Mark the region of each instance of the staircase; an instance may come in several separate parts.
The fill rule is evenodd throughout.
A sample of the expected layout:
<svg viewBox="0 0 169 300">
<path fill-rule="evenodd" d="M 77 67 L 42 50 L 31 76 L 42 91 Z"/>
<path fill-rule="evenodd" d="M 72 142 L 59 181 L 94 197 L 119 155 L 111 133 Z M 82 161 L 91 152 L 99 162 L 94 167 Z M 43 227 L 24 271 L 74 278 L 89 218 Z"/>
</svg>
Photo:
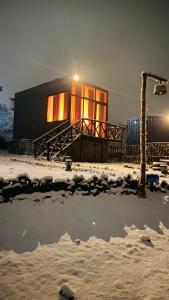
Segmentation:
<svg viewBox="0 0 169 300">
<path fill-rule="evenodd" d="M 43 156 L 46 156 L 49 161 L 63 154 L 70 145 L 82 135 L 82 133 L 80 129 L 81 119 L 74 124 L 70 126 L 66 126 L 70 123 L 67 121 L 61 125 L 56 127 L 56 128 L 37 139 L 33 141 L 34 147 L 34 154 L 35 158 L 39 158 Z"/>
<path fill-rule="evenodd" d="M 49 161 L 53 159 L 57 158 L 65 153 L 68 148 L 78 139 L 83 135 L 93 136 L 95 138 L 99 138 L 111 140 L 116 141 L 121 141 L 122 139 L 125 126 L 113 124 L 106 122 L 84 118 L 82 118 L 72 125 L 69 125 L 69 121 L 66 121 L 40 137 L 33 141 L 34 147 L 34 154 L 35 158 L 39 158 L 45 155 Z"/>
<path fill-rule="evenodd" d="M 46 145 L 47 141 L 54 137 L 55 136 L 60 132 L 67 128 L 69 126 L 69 122 L 68 120 L 57 126 L 51 130 L 39 137 L 33 141 L 34 149 L 34 156 L 35 158 L 39 158 L 45 155 L 46 153 L 47 148 Z"/>
</svg>

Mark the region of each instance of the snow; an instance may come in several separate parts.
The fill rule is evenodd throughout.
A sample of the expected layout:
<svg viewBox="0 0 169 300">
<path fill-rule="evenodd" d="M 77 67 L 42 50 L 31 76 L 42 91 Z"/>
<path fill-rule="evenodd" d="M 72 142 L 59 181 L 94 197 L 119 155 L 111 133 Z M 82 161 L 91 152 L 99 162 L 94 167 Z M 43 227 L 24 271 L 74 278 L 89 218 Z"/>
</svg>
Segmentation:
<svg viewBox="0 0 169 300">
<path fill-rule="evenodd" d="M 111 163 L 81 163 L 73 162 L 72 168 L 72 172 L 65 171 L 65 162 L 49 162 L 45 160 L 36 160 L 30 156 L 12 155 L 0 153 L 0 176 L 6 178 L 16 177 L 18 174 L 27 172 L 30 178 L 38 177 L 39 178 L 45 176 L 53 176 L 54 179 L 71 178 L 76 174 L 78 175 L 83 174 L 87 179 L 93 175 L 100 175 L 104 172 L 111 178 L 119 177 L 120 176 L 124 176 L 130 173 L 134 177 L 138 177 L 140 174 L 140 169 L 138 164 Z M 160 171 L 153 171 L 154 174 L 160 174 Z M 152 169 L 148 169 L 148 173 L 152 173 Z"/>
<path fill-rule="evenodd" d="M 9 108 L 6 104 L 1 104 L 0 102 L 0 135 L 2 136 L 8 141 L 12 139 L 12 135 L 13 121 L 13 114 Z"/>
<path fill-rule="evenodd" d="M 147 199 L 142 199 L 135 196 L 101 194 L 96 197 L 76 195 L 64 197 L 62 190 L 58 192 L 36 193 L 29 195 L 18 195 L 12 203 L 0 203 L 0 300 L 46 300 L 67 299 L 59 294 L 62 287 L 64 291 L 73 291 L 76 300 L 95 300 L 99 299 L 106 300 L 143 300 L 169 300 L 169 195 L 155 192 L 147 192 Z M 115 172 L 117 177 L 127 171 L 122 164 L 96 164 L 94 170 L 91 164 L 84 164 L 74 165 L 75 170 L 68 174 L 64 170 L 63 164 L 57 163 L 49 167 L 48 163 L 44 166 L 35 165 L 32 158 L 3 155 L 0 159 L 0 175 L 7 178 L 15 176 L 26 171 L 31 177 L 40 177 L 49 175 L 59 178 L 66 176 L 72 176 L 76 173 L 78 168 L 85 169 L 84 173 L 85 177 L 98 172 Z M 133 165 L 134 169 L 127 168 L 130 172 L 137 171 L 138 166 Z"/>
</svg>

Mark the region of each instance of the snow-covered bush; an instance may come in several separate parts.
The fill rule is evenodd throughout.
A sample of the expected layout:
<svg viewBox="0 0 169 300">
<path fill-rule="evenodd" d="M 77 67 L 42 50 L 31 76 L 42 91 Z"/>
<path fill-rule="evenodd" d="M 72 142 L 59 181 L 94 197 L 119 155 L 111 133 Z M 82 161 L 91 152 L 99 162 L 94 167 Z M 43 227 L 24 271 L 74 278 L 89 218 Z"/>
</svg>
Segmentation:
<svg viewBox="0 0 169 300">
<path fill-rule="evenodd" d="M 12 138 L 13 119 L 13 115 L 11 111 L 7 106 L 8 105 L 2 104 L 0 102 L 0 137 L 1 135 L 4 139 L 8 140 Z"/>
</svg>

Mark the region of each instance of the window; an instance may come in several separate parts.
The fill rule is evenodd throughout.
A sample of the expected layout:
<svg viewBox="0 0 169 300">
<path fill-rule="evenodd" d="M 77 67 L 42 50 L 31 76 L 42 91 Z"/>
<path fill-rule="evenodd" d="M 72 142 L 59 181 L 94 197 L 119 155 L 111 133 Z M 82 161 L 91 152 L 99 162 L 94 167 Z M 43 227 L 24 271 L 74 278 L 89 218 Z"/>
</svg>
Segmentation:
<svg viewBox="0 0 169 300">
<path fill-rule="evenodd" d="M 71 124 L 73 124 L 82 118 L 89 119 L 97 119 L 95 120 L 106 122 L 107 120 L 107 110 L 108 104 L 107 106 L 108 98 L 108 93 L 104 90 L 88 85 L 75 81 L 73 81 L 72 84 L 71 106 Z M 86 119 L 86 123 L 88 122 Z"/>
<path fill-rule="evenodd" d="M 81 120 L 82 111 L 83 107 L 82 104 L 81 97 L 76 96 L 72 96 L 71 99 L 71 124 L 73 124 L 79 120 L 80 118 Z"/>
<path fill-rule="evenodd" d="M 65 93 L 61 93 L 56 95 L 50 96 L 48 97 L 47 106 L 47 122 L 60 121 L 66 120 L 68 117 L 68 94 L 66 91 Z"/>
<path fill-rule="evenodd" d="M 92 100 L 95 100 L 95 89 L 89 86 L 85 86 L 84 91 L 84 97 Z"/>
<path fill-rule="evenodd" d="M 98 104 L 97 103 L 96 114 L 96 118 L 97 120 L 106 122 L 106 110 L 107 112 L 106 106 Z"/>
<path fill-rule="evenodd" d="M 107 103 L 107 92 L 106 92 L 102 90 L 96 89 L 96 101 L 101 102 Z"/>
<path fill-rule="evenodd" d="M 93 101 L 89 101 L 88 99 L 84 99 L 83 110 L 83 118 L 92 119 L 96 118 L 95 117 L 95 102 Z"/>
</svg>

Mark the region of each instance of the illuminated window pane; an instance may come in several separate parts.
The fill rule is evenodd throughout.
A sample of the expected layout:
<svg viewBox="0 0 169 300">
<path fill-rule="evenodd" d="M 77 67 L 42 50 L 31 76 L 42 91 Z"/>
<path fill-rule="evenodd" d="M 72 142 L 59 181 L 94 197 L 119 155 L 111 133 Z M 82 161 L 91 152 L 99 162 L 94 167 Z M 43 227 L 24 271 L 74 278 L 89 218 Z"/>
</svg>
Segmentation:
<svg viewBox="0 0 169 300">
<path fill-rule="evenodd" d="M 83 97 L 83 84 L 79 82 L 75 81 L 72 81 L 72 94 L 75 95 L 80 96 L 78 97 Z"/>
<path fill-rule="evenodd" d="M 92 101 L 90 101 L 86 99 L 84 99 L 83 110 L 83 117 L 85 118 L 94 119 L 95 117 L 95 103 Z"/>
<path fill-rule="evenodd" d="M 84 95 L 84 97 L 89 99 L 94 100 L 95 98 L 95 89 L 89 86 L 85 86 Z"/>
<path fill-rule="evenodd" d="M 107 100 L 108 96 L 107 92 L 101 91 L 103 90 L 96 89 L 96 101 L 107 103 Z"/>
<path fill-rule="evenodd" d="M 68 118 L 68 93 L 64 93 L 64 117 L 63 115 L 64 120 L 67 120 Z"/>
<path fill-rule="evenodd" d="M 53 120 L 53 96 L 49 96 L 48 98 L 47 109 L 47 122 L 52 122 Z"/>
<path fill-rule="evenodd" d="M 57 96 L 53 96 L 54 100 L 53 107 L 53 121 L 57 121 L 59 116 L 58 117 L 59 111 L 59 95 L 55 95 Z"/>
<path fill-rule="evenodd" d="M 97 103 L 96 110 L 96 118 L 97 120 L 106 122 L 106 118 L 107 106 L 102 105 L 98 104 Z"/>
<path fill-rule="evenodd" d="M 83 109 L 82 103 L 82 99 L 80 97 L 72 96 L 71 99 L 71 124 L 73 124 L 79 120 L 80 118 L 81 120 L 82 114 L 82 107 Z"/>
<path fill-rule="evenodd" d="M 47 115 L 47 122 L 58 121 L 62 121 L 67 119 L 68 115 L 68 93 L 62 93 L 52 96 L 48 96 Z"/>
<path fill-rule="evenodd" d="M 98 104 L 97 103 L 96 110 L 96 120 L 104 122 L 106 122 L 106 118 L 107 106 L 102 105 Z M 99 137 L 105 137 L 105 132 L 106 124 L 104 123 L 96 122 L 96 136 Z"/>
</svg>

